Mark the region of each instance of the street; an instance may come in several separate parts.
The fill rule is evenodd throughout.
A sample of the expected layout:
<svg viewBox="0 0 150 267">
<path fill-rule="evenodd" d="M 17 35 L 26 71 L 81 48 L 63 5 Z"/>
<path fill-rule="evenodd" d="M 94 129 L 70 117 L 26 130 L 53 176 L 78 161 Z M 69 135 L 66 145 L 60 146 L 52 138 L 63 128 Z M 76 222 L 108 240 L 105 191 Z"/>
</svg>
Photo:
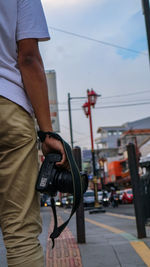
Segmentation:
<svg viewBox="0 0 150 267">
<path fill-rule="evenodd" d="M 135 216 L 134 209 L 134 205 L 132 204 L 121 204 L 116 208 L 110 207 L 106 208 L 106 211 L 109 211 L 113 213 L 115 213 L 131 216 Z"/>
</svg>

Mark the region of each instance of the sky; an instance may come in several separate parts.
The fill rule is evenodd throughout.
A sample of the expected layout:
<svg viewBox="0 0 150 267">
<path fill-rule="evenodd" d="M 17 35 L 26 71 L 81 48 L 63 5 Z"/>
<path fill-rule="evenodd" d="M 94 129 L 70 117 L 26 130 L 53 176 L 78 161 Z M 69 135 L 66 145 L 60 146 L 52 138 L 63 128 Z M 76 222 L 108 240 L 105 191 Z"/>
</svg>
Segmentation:
<svg viewBox="0 0 150 267">
<path fill-rule="evenodd" d="M 98 137 L 97 128 L 104 126 L 119 126 L 126 122 L 137 120 L 150 116 L 150 92 L 149 88 L 150 80 L 150 74 L 146 34 L 144 16 L 142 10 L 141 0 L 127 0 L 125 1 L 116 0 L 42 0 L 42 2 L 51 38 L 51 41 L 40 43 L 40 49 L 46 71 L 55 69 L 57 78 L 57 89 L 59 108 L 59 114 L 61 134 L 66 141 L 70 142 L 70 138 L 67 99 L 68 92 L 73 97 L 87 97 L 87 89 L 93 88 L 96 93 L 100 95 L 92 112 L 93 132 L 94 138 Z M 91 148 L 90 137 L 89 119 L 84 114 L 82 107 L 86 100 L 82 99 L 78 100 L 72 98 L 71 103 L 74 145 L 84 148 Z M 131 106 L 123 106 L 127 104 Z M 118 48 L 121 47 L 126 49 Z"/>
</svg>

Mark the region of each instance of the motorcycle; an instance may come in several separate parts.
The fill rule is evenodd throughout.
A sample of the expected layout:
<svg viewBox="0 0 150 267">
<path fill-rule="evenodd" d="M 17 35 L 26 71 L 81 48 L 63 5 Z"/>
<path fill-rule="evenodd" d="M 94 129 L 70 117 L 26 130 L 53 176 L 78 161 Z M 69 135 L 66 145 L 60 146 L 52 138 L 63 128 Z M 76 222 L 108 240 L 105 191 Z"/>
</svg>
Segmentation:
<svg viewBox="0 0 150 267">
<path fill-rule="evenodd" d="M 117 194 L 114 194 L 112 197 L 111 204 L 112 202 L 112 206 L 113 208 L 118 207 L 119 202 L 119 198 Z"/>
</svg>

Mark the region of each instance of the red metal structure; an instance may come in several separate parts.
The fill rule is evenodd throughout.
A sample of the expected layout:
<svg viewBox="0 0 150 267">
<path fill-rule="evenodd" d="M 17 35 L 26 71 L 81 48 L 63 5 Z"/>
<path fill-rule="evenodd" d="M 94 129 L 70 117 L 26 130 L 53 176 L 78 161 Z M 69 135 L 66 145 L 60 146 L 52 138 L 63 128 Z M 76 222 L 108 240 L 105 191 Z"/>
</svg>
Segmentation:
<svg viewBox="0 0 150 267">
<path fill-rule="evenodd" d="M 86 116 L 89 117 L 90 128 L 91 144 L 92 159 L 93 165 L 93 181 L 94 185 L 95 201 L 95 207 L 99 207 L 98 199 L 97 194 L 97 179 L 96 175 L 95 158 L 94 148 L 93 135 L 92 121 L 91 110 L 91 105 L 94 109 L 98 95 L 95 93 L 93 89 L 90 90 L 87 90 L 87 97 L 88 101 L 86 102 L 85 103 L 82 107 Z"/>
</svg>

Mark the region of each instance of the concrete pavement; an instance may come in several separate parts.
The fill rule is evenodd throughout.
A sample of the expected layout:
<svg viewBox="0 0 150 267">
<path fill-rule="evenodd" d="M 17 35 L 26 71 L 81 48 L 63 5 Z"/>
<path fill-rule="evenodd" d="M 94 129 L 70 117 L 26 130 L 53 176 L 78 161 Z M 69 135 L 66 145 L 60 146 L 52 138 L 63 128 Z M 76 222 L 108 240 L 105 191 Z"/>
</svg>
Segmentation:
<svg viewBox="0 0 150 267">
<path fill-rule="evenodd" d="M 140 240 L 137 239 L 136 227 L 133 209 L 131 210 L 126 206 L 121 206 L 117 209 L 106 209 L 106 213 L 91 214 L 87 211 L 85 211 L 86 240 L 86 244 L 77 244 L 76 239 L 76 216 L 74 215 L 66 229 L 56 241 L 55 248 L 51 250 L 51 241 L 48 236 L 48 232 L 52 232 L 52 220 L 50 221 L 50 208 L 42 208 L 41 213 L 44 225 L 43 228 L 43 233 L 39 236 L 44 249 L 45 255 L 45 267 L 97 267 L 139 267 L 150 266 L 150 227 L 147 227 L 147 238 Z M 5 250 L 0 235 L 0 267 L 7 267 L 5 256 Z M 57 210 L 60 223 L 68 218 L 70 210 L 59 208 Z"/>
<path fill-rule="evenodd" d="M 113 212 L 113 214 L 109 208 L 109 212 L 90 215 L 88 211 L 85 212 L 86 238 L 86 244 L 79 244 L 78 246 L 80 250 L 81 259 L 83 267 L 98 267 L 102 266 L 111 267 L 139 267 L 150 266 L 150 228 L 147 226 L 147 238 L 142 240 L 138 240 L 136 236 L 136 229 L 135 220 L 134 216 L 122 215 Z M 74 216 L 69 224 L 69 228 L 76 240 L 76 221 Z M 59 214 L 65 221 L 68 216 L 68 210 L 64 211 L 59 208 Z"/>
</svg>

